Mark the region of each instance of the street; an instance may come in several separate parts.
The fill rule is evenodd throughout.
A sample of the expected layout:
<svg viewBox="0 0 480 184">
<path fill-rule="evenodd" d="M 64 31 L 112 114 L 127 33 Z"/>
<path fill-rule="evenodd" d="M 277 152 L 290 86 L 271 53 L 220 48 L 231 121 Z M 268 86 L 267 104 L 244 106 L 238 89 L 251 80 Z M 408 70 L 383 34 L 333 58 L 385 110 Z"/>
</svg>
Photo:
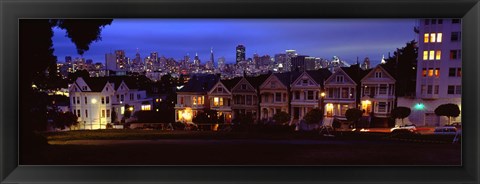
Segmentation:
<svg viewBox="0 0 480 184">
<path fill-rule="evenodd" d="M 249 140 L 196 140 L 163 139 L 159 140 L 77 140 L 49 143 L 53 144 L 41 149 L 37 153 L 21 158 L 21 164 L 32 165 L 157 165 L 461 165 L 461 144 L 443 144 L 427 143 L 405 142 L 389 140 L 338 140 L 334 139 L 320 140 L 263 140 L 259 139 Z"/>
</svg>

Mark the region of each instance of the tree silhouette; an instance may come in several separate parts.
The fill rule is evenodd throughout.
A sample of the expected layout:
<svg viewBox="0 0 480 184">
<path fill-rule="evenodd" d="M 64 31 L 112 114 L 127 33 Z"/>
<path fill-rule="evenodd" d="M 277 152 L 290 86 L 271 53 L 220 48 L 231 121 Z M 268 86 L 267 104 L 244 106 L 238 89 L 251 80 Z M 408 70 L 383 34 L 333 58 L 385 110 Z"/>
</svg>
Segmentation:
<svg viewBox="0 0 480 184">
<path fill-rule="evenodd" d="M 289 122 L 291 117 L 290 116 L 287 112 L 281 111 L 274 114 L 273 119 L 274 119 L 276 124 L 281 125 L 282 125 Z"/>
<path fill-rule="evenodd" d="M 319 123 L 322 119 L 323 118 L 323 114 L 321 110 L 317 108 L 315 108 L 308 112 L 304 117 L 305 122 L 308 124 L 315 124 Z"/>
<path fill-rule="evenodd" d="M 443 104 L 439 106 L 435 109 L 435 114 L 439 116 L 447 116 L 448 118 L 448 124 L 450 124 L 451 118 L 452 117 L 458 117 L 460 114 L 460 110 L 458 106 L 458 105 L 450 103 L 446 104 Z"/>
<path fill-rule="evenodd" d="M 404 118 L 408 117 L 410 115 L 411 111 L 411 109 L 407 107 L 400 106 L 398 107 L 397 107 L 393 109 L 392 109 L 391 113 L 391 117 L 395 119 L 400 119 L 402 120 L 402 124 L 404 124 Z"/>
<path fill-rule="evenodd" d="M 414 40 L 406 43 L 405 47 L 398 49 L 394 52 L 393 56 L 387 58 L 385 66 L 393 70 L 397 80 L 395 92 L 397 96 L 406 96 L 413 95 L 415 92 L 416 79 L 417 63 L 418 49 L 417 42 Z"/>
<path fill-rule="evenodd" d="M 32 85 L 36 83 L 47 83 L 39 87 L 49 88 L 51 84 L 56 84 L 58 77 L 56 66 L 57 58 L 53 53 L 54 49 L 52 48 L 53 44 L 52 38 L 53 34 L 53 28 L 58 26 L 68 31 L 68 35 L 76 46 L 79 54 L 83 54 L 88 49 L 91 42 L 100 40 L 100 34 L 102 27 L 111 23 L 112 19 L 89 19 L 87 26 L 83 26 L 87 21 L 79 19 L 58 20 L 44 19 L 19 19 L 19 26 L 19 92 L 20 118 L 19 131 L 21 144 L 20 151 L 32 148 L 32 143 L 35 142 L 34 130 L 44 130 L 45 127 L 37 125 L 46 123 L 46 115 L 48 102 L 41 97 L 45 93 L 33 89 Z"/>
<path fill-rule="evenodd" d="M 352 121 L 354 124 L 356 129 L 359 131 L 357 125 L 358 127 L 358 122 L 359 118 L 361 118 L 363 113 L 362 110 L 355 108 L 351 108 L 346 111 L 345 116 L 346 117 L 348 121 Z"/>
</svg>

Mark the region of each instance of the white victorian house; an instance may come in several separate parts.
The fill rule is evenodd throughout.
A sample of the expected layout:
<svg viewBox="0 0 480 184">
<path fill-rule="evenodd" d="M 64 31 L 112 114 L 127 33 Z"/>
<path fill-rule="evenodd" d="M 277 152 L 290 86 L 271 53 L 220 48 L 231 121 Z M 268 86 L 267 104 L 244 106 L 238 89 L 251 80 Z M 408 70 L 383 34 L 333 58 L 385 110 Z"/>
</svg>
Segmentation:
<svg viewBox="0 0 480 184">
<path fill-rule="evenodd" d="M 146 91 L 140 90 L 135 86 L 134 82 L 129 82 L 133 80 L 126 77 L 99 77 L 85 78 L 79 77 L 69 86 L 70 102 L 70 109 L 78 118 L 79 124 L 72 129 L 106 129 L 108 123 L 112 123 L 112 116 L 116 114 L 115 123 L 122 121 L 127 110 L 132 116 L 135 111 L 142 110 L 151 110 L 151 99 L 146 97 Z"/>
<path fill-rule="evenodd" d="M 387 68 L 381 64 L 379 64 L 366 75 L 361 81 L 361 109 L 364 110 L 364 116 L 368 116 L 373 114 L 374 117 L 381 118 L 385 121 L 383 124 L 387 122 L 386 118 L 390 117 L 391 110 L 395 107 L 395 85 L 396 81 L 392 74 L 388 72 Z M 381 121 L 376 123 L 382 123 Z"/>
</svg>

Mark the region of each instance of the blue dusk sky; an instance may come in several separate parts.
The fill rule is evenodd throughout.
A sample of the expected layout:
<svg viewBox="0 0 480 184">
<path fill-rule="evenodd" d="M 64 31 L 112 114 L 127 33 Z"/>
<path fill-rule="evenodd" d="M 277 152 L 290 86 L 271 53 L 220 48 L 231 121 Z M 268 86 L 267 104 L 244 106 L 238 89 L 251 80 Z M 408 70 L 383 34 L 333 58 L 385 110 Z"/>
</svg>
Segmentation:
<svg viewBox="0 0 480 184">
<path fill-rule="evenodd" d="M 210 59 L 210 47 L 213 47 L 216 62 L 219 57 L 225 57 L 227 63 L 235 63 L 235 47 L 239 44 L 243 44 L 246 48 L 246 58 L 252 58 L 254 53 L 273 56 L 278 53 L 284 53 L 288 49 L 295 49 L 298 54 L 324 58 L 330 60 L 334 55 L 350 63 L 355 63 L 358 56 L 361 62 L 366 57 L 370 58 L 374 65 L 379 63 L 383 54 L 387 58 L 389 52 L 393 53 L 397 48 L 404 47 L 406 43 L 417 38 L 413 30 L 416 20 L 412 19 L 115 19 L 112 24 L 105 27 L 101 33 L 102 40 L 92 43 L 89 50 L 84 53 L 83 58 L 104 63 L 105 59 L 105 54 L 117 50 L 125 50 L 127 57 L 134 58 L 138 48 L 142 59 L 148 56 L 152 52 L 158 52 L 160 56 L 164 56 L 168 58 L 180 59 L 188 53 L 192 58 L 197 52 L 203 64 Z M 65 56 L 80 57 L 77 53 L 74 45 L 61 29 L 55 28 L 53 38 L 55 53 L 61 63 L 65 60 Z"/>
</svg>

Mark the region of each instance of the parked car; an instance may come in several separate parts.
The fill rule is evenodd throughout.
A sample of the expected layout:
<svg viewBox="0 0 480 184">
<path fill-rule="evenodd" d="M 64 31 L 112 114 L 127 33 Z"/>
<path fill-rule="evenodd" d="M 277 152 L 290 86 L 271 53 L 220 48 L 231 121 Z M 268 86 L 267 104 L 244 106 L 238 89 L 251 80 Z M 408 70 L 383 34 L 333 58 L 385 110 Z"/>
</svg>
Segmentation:
<svg viewBox="0 0 480 184">
<path fill-rule="evenodd" d="M 453 123 L 449 125 L 444 125 L 447 126 L 454 127 L 458 129 L 462 127 L 461 123 L 457 122 L 455 123 Z"/>
<path fill-rule="evenodd" d="M 434 134 L 437 135 L 456 135 L 457 133 L 457 128 L 453 126 L 445 126 L 443 127 L 436 127 L 434 131 Z"/>
<path fill-rule="evenodd" d="M 392 128 L 389 130 L 393 133 L 398 132 L 396 133 L 401 132 L 407 133 L 408 132 L 412 133 L 416 133 L 416 125 L 414 124 L 410 124 L 412 125 L 397 126 L 393 128 Z"/>
</svg>

